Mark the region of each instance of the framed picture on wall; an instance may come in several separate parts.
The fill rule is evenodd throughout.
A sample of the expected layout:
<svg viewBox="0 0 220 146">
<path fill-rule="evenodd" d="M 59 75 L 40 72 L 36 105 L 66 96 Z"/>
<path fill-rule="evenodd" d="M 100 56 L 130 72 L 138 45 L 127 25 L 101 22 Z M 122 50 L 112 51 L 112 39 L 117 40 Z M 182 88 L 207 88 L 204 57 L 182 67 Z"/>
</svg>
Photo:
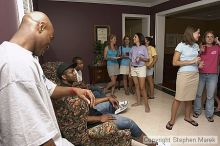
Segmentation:
<svg viewBox="0 0 220 146">
<path fill-rule="evenodd" d="M 95 41 L 101 41 L 101 43 L 103 43 L 107 41 L 108 36 L 110 33 L 110 26 L 108 25 L 95 25 L 94 28 L 94 35 Z"/>
</svg>

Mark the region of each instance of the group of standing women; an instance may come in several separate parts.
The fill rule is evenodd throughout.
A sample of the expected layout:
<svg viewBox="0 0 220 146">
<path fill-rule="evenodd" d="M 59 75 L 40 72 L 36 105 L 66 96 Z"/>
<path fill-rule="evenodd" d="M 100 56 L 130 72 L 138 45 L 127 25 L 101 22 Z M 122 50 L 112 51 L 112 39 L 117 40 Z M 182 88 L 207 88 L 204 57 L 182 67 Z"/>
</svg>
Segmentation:
<svg viewBox="0 0 220 146">
<path fill-rule="evenodd" d="M 154 86 L 152 77 L 153 75 L 153 67 L 157 60 L 157 54 L 155 49 L 152 44 L 152 38 L 148 37 L 145 38 L 142 33 L 136 33 L 133 38 L 133 47 L 129 36 L 125 36 L 123 40 L 123 44 L 118 49 L 116 46 L 116 35 L 110 35 L 108 40 L 108 44 L 104 50 L 104 59 L 107 60 L 107 67 L 108 73 L 111 79 L 111 80 L 103 91 L 107 91 L 110 87 L 112 96 L 114 93 L 116 83 L 117 75 L 122 74 L 123 76 L 123 80 L 125 92 L 127 96 L 132 90 L 132 79 L 135 86 L 135 91 L 137 98 L 136 97 L 137 102 L 131 105 L 136 106 L 141 105 L 141 96 L 144 100 L 145 112 L 149 112 L 150 108 L 148 102 L 148 98 L 153 98 L 154 98 Z M 148 97 L 146 90 L 146 76 L 148 81 L 150 90 Z M 120 68 L 119 65 L 119 59 L 120 61 Z"/>
<path fill-rule="evenodd" d="M 200 36 L 200 29 L 189 26 L 186 29 L 183 35 L 183 40 L 177 46 L 173 58 L 173 66 L 180 66 L 177 73 L 176 86 L 176 93 L 171 110 L 171 117 L 166 126 L 167 130 L 172 130 L 174 124 L 176 119 L 176 115 L 181 102 L 185 102 L 185 115 L 184 120 L 194 126 L 198 126 L 199 124 L 191 118 L 192 108 L 192 101 L 194 101 L 193 113 L 193 117 L 198 118 L 201 113 L 201 97 L 205 87 L 206 87 L 206 99 L 205 116 L 209 122 L 214 122 L 213 116 L 214 112 L 214 100 L 216 96 L 217 86 L 219 70 L 220 50 L 220 42 L 218 38 L 216 38 L 213 31 L 206 31 L 200 45 L 197 44 Z M 110 35 L 107 46 L 104 51 L 104 57 L 107 61 L 107 68 L 111 81 L 104 90 L 111 88 L 111 94 L 114 94 L 115 85 L 116 83 L 117 75 L 123 74 L 123 81 L 125 90 L 125 94 L 129 94 L 129 90 L 131 90 L 132 80 L 135 86 L 136 96 L 137 102 L 131 105 L 133 106 L 137 106 L 141 104 L 141 96 L 144 100 L 145 112 L 149 112 L 150 108 L 147 100 L 154 97 L 154 85 L 152 75 L 153 77 L 153 68 L 157 60 L 157 54 L 153 44 L 151 44 L 153 38 L 145 37 L 140 33 L 136 33 L 133 38 L 133 46 L 131 47 L 130 37 L 125 36 L 123 40 L 123 45 L 118 49 L 116 46 L 116 35 Z M 147 95 L 146 88 L 146 77 L 149 85 L 149 95 Z M 219 98 L 216 98 L 218 105 L 220 102 Z M 120 69 L 118 62 L 121 58 Z M 220 110 L 220 106 L 219 104 L 217 110 Z"/>
<path fill-rule="evenodd" d="M 185 102 L 185 115 L 184 120 L 194 126 L 198 126 L 199 124 L 191 118 L 192 105 L 192 101 L 194 101 L 194 112 L 193 117 L 197 118 L 201 113 L 201 97 L 205 86 L 207 91 L 205 114 L 206 117 L 209 122 L 214 122 L 213 116 L 214 112 L 214 101 L 217 84 L 218 78 L 218 74 L 219 72 L 218 67 L 220 55 L 220 44 L 219 40 L 215 36 L 213 31 L 207 31 L 204 35 L 203 42 L 200 46 L 196 43 L 199 39 L 200 35 L 200 28 L 187 27 L 184 33 L 183 37 L 183 41 L 177 45 L 174 55 L 173 60 L 173 66 L 180 66 L 177 74 L 176 85 L 176 93 L 175 98 L 172 105 L 171 112 L 171 120 L 167 123 L 166 128 L 171 131 L 175 122 L 177 111 L 181 102 Z"/>
</svg>

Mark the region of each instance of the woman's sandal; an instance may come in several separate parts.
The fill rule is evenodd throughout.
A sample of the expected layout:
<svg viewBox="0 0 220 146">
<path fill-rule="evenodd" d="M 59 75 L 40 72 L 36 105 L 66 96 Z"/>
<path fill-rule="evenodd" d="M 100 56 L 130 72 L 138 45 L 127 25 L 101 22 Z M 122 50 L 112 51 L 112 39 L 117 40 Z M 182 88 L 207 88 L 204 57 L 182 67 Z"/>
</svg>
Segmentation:
<svg viewBox="0 0 220 146">
<path fill-rule="evenodd" d="M 198 118 L 200 114 L 194 113 L 193 112 L 193 117 L 196 118 Z"/>
<path fill-rule="evenodd" d="M 196 121 L 192 120 L 189 121 L 189 120 L 184 119 L 185 121 L 196 127 L 199 125 Z"/>
<path fill-rule="evenodd" d="M 125 92 L 125 95 L 129 95 L 129 91 L 127 89 Z"/>
<path fill-rule="evenodd" d="M 172 130 L 174 124 L 171 124 L 170 121 L 169 121 L 166 126 L 166 129 L 171 130 Z"/>
<path fill-rule="evenodd" d="M 193 116 L 194 118 L 198 118 L 200 114 L 196 113 L 194 113 Z"/>
<path fill-rule="evenodd" d="M 207 117 L 207 120 L 210 122 L 214 122 L 214 121 L 213 117 Z"/>
</svg>

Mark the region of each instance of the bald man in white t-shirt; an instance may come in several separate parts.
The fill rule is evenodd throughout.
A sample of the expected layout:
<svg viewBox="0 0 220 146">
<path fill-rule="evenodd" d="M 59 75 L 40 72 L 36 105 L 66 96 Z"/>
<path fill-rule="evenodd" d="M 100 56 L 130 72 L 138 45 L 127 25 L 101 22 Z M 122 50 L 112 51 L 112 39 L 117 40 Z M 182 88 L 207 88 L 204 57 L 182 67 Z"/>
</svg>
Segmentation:
<svg viewBox="0 0 220 146">
<path fill-rule="evenodd" d="M 11 39 L 12 40 L 3 42 L 0 46 L 0 145 L 5 146 L 70 146 L 74 145 L 62 138 L 61 135 L 50 98 L 58 99 L 65 96 L 77 95 L 91 104 L 91 106 L 94 106 L 94 95 L 88 90 L 70 87 L 63 87 L 57 86 L 46 78 L 38 61 L 38 56 L 41 56 L 45 52 L 54 36 L 53 35 L 54 32 L 52 24 L 48 17 L 44 13 L 38 12 L 33 12 L 24 16 L 18 30 Z"/>
</svg>

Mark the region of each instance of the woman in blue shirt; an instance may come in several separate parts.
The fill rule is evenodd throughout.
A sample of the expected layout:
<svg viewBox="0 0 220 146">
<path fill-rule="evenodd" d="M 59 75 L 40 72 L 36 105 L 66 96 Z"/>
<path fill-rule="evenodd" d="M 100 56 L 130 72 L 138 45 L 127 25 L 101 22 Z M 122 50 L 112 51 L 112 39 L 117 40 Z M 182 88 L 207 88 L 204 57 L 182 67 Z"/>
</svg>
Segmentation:
<svg viewBox="0 0 220 146">
<path fill-rule="evenodd" d="M 105 47 L 104 52 L 104 59 L 107 60 L 107 69 L 109 76 L 111 80 L 107 85 L 105 89 L 104 90 L 105 94 L 106 92 L 110 87 L 111 89 L 111 95 L 114 95 L 115 87 L 116 83 L 117 75 L 119 75 L 119 68 L 118 59 L 120 59 L 118 52 L 118 50 L 116 46 L 116 35 L 111 34 L 108 39 L 108 45 Z"/>
<path fill-rule="evenodd" d="M 121 55 L 122 59 L 120 63 L 120 74 L 124 75 L 123 76 L 123 83 L 126 96 L 127 95 L 129 95 L 129 91 L 133 94 L 132 83 L 132 78 L 128 76 L 129 74 L 129 66 L 130 64 L 129 53 L 131 49 L 130 37 L 129 36 L 125 36 L 123 39 L 123 43 L 121 47 L 119 47 L 119 54 Z M 128 89 L 128 83 L 129 85 L 129 90 Z"/>
<path fill-rule="evenodd" d="M 191 118 L 192 102 L 195 99 L 198 86 L 199 79 L 198 66 L 200 63 L 201 59 L 198 55 L 199 47 L 197 43 L 196 43 L 198 40 L 200 36 L 200 29 L 191 27 L 190 26 L 186 28 L 186 29 L 183 36 L 183 41 L 177 45 L 173 58 L 173 65 L 176 66 L 180 66 L 180 67 L 177 74 L 176 85 L 176 94 L 172 105 L 171 112 L 171 118 L 169 122 L 167 123 L 166 127 L 168 130 L 172 130 L 172 128 L 175 122 L 176 116 L 180 103 L 183 102 L 185 103 L 185 115 L 184 119 L 187 123 L 188 122 L 194 126 L 198 126 L 198 123 Z"/>
</svg>

